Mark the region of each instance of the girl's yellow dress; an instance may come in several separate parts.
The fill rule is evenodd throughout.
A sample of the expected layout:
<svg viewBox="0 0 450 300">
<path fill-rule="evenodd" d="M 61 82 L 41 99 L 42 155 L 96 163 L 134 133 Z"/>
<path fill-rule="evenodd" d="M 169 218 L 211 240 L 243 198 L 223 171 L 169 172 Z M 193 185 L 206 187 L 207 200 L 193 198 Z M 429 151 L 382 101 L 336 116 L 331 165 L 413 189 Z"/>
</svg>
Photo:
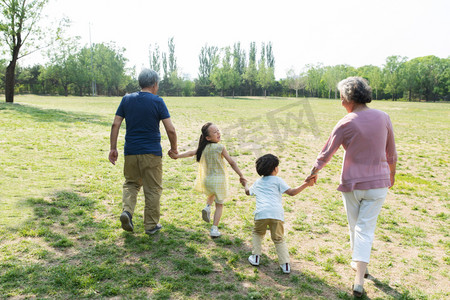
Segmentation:
<svg viewBox="0 0 450 300">
<path fill-rule="evenodd" d="M 227 196 L 228 186 L 228 180 L 226 164 L 222 153 L 224 146 L 218 143 L 209 143 L 203 151 L 199 164 L 198 173 L 195 185 L 195 190 L 205 194 L 208 196 L 215 194 L 215 202 L 222 205 Z"/>
</svg>

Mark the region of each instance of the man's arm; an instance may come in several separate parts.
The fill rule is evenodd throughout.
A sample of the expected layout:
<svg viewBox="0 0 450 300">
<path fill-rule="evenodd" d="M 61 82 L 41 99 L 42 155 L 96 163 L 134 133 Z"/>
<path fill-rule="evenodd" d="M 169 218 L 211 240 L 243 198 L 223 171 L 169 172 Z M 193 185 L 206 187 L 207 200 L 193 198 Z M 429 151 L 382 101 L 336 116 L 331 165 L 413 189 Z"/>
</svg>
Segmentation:
<svg viewBox="0 0 450 300">
<path fill-rule="evenodd" d="M 170 151 L 176 154 L 178 154 L 177 145 L 177 136 L 175 128 L 170 118 L 167 118 L 162 120 L 164 126 L 170 142 L 171 147 Z"/>
<path fill-rule="evenodd" d="M 110 144 L 109 161 L 114 165 L 118 158 L 117 143 L 119 132 L 122 122 L 124 118 L 117 115 L 116 114 L 111 128 L 110 139 Z"/>
</svg>

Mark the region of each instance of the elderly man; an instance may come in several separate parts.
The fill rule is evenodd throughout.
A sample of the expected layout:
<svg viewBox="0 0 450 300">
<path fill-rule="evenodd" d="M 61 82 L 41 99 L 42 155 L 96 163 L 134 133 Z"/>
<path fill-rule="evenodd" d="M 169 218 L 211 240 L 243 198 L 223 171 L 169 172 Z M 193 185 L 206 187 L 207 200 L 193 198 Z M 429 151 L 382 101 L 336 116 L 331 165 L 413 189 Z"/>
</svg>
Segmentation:
<svg viewBox="0 0 450 300">
<path fill-rule="evenodd" d="M 123 211 L 120 217 L 123 229 L 132 232 L 134 228 L 132 220 L 139 190 L 143 186 L 145 199 L 144 218 L 145 234 L 154 234 L 163 227 L 159 224 L 160 216 L 160 199 L 162 192 L 162 150 L 161 145 L 160 120 L 163 124 L 171 145 L 171 151 L 177 153 L 177 137 L 175 129 L 171 121 L 169 112 L 162 98 L 157 95 L 159 84 L 159 76 L 155 71 L 148 69 L 143 69 L 138 78 L 141 91 L 125 95 L 118 108 L 111 128 L 109 161 L 114 165 L 118 158 L 117 141 L 120 127 L 124 118 L 126 123 L 126 130 L 124 152 L 124 172 L 125 182 L 123 186 Z"/>
</svg>

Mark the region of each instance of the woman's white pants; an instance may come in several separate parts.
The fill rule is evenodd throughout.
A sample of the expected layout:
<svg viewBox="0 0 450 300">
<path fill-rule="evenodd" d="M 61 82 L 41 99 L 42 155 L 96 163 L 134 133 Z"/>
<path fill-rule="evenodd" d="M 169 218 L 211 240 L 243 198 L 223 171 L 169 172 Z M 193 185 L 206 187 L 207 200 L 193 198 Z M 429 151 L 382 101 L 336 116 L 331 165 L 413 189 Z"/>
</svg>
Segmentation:
<svg viewBox="0 0 450 300">
<path fill-rule="evenodd" d="M 342 192 L 343 196 L 343 200 L 347 216 L 349 226 L 351 247 L 353 252 L 352 257 L 352 261 L 359 261 L 369 263 L 371 251 L 377 219 L 388 192 L 388 188 L 378 188 L 380 189 L 360 190 L 355 190 L 351 192 Z"/>
</svg>

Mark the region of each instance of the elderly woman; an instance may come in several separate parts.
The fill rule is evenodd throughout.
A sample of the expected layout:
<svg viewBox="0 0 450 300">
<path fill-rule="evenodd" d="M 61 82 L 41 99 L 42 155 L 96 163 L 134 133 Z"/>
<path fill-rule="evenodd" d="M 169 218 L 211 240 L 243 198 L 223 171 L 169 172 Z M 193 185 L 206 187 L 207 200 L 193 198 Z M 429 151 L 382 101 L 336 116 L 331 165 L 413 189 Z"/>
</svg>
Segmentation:
<svg viewBox="0 0 450 300">
<path fill-rule="evenodd" d="M 337 123 L 322 150 L 319 154 L 309 177 L 317 181 L 318 173 L 330 160 L 341 144 L 345 151 L 341 176 L 341 182 L 338 188 L 342 193 L 349 226 L 351 247 L 353 252 L 351 266 L 356 272 L 354 283 L 352 287 L 354 296 L 361 297 L 365 292 L 363 287 L 364 279 L 368 274 L 367 266 L 369 262 L 377 219 L 389 188 L 394 185 L 397 156 L 392 125 L 389 116 L 384 112 L 374 109 L 370 109 L 366 104 L 371 102 L 372 91 L 366 80 L 360 77 L 350 77 L 338 83 L 341 99 L 341 104 L 349 113 Z"/>
</svg>

